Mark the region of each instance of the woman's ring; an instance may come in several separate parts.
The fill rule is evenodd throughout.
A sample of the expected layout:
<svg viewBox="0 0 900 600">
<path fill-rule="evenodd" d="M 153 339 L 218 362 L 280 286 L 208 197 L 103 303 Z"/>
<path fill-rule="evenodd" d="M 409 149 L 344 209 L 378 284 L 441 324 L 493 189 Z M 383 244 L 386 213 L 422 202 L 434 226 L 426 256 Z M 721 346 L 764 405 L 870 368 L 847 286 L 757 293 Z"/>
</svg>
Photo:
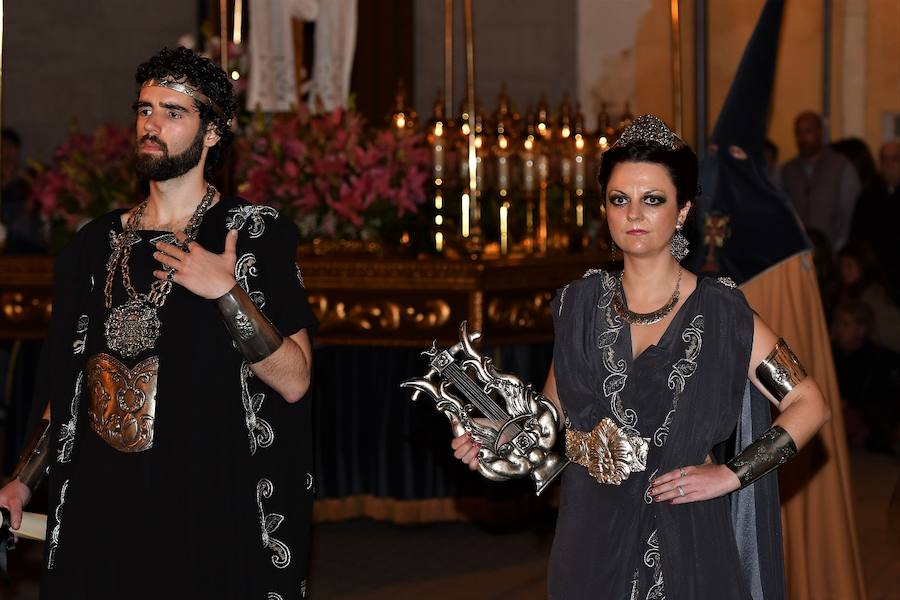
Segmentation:
<svg viewBox="0 0 900 600">
<path fill-rule="evenodd" d="M 166 280 L 170 282 L 173 281 L 176 271 L 175 269 L 170 269 L 169 271 L 168 269 L 166 276 Z"/>
<path fill-rule="evenodd" d="M 687 474 L 684 468 L 682 467 L 680 470 L 680 477 L 685 477 Z"/>
<path fill-rule="evenodd" d="M 681 486 L 677 486 L 677 488 L 678 492 L 681 497 L 685 496 L 685 493 L 682 487 Z"/>
</svg>

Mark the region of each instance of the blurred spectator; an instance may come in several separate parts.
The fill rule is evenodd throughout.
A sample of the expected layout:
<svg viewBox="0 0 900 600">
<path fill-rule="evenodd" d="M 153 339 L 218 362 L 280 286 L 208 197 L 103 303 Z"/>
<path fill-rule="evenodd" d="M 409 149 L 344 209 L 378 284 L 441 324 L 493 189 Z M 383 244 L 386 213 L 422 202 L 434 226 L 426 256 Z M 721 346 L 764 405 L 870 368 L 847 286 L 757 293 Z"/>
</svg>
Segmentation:
<svg viewBox="0 0 900 600">
<path fill-rule="evenodd" d="M 780 178 L 782 187 L 793 202 L 802 221 L 807 229 L 818 229 L 823 232 L 834 249 L 840 249 L 847 241 L 855 203 L 860 191 L 859 179 L 852 164 L 825 144 L 822 118 L 814 112 L 803 112 L 795 120 L 795 132 L 799 155 L 781 167 Z"/>
<path fill-rule="evenodd" d="M 29 197 L 30 187 L 21 172 L 21 141 L 17 133 L 10 129 L 2 128 L 2 147 L 0 147 L 0 175 L 2 175 L 2 191 L 0 191 L 0 220 L 6 228 L 6 253 L 13 254 L 42 252 L 46 251 L 43 223 L 37 206 Z"/>
<path fill-rule="evenodd" d="M 878 173 L 873 155 L 865 141 L 859 138 L 852 137 L 842 139 L 831 143 L 830 145 L 833 150 L 846 158 L 855 168 L 862 190 L 872 184 L 878 178 Z"/>
<path fill-rule="evenodd" d="M 815 229 L 809 229 L 807 234 L 813 245 L 813 260 L 816 271 L 819 288 L 824 311 L 827 319 L 831 318 L 832 312 L 838 301 L 841 283 L 834 255 L 829 243 L 823 233 Z"/>
<path fill-rule="evenodd" d="M 850 300 L 836 306 L 832 326 L 833 355 L 841 394 L 845 407 L 847 432 L 852 446 L 864 444 L 866 448 L 873 451 L 893 453 L 897 451 L 897 430 L 900 411 L 900 363 L 896 354 L 878 346 L 870 340 L 874 324 L 874 313 L 864 302 Z"/>
<path fill-rule="evenodd" d="M 863 302 L 874 312 L 874 325 L 870 330 L 870 338 L 877 344 L 895 352 L 900 351 L 900 309 L 893 301 L 883 284 L 884 278 L 874 251 L 866 242 L 852 241 L 845 246 L 838 255 L 838 261 L 841 284 L 839 296 L 841 302 L 856 300 Z"/>
<path fill-rule="evenodd" d="M 879 175 L 860 195 L 852 225 L 851 238 L 867 241 L 882 259 L 889 290 L 896 301 L 900 301 L 900 261 L 896 257 L 895 225 L 900 222 L 900 141 L 895 140 L 883 144 L 879 153 L 880 164 Z"/>
</svg>

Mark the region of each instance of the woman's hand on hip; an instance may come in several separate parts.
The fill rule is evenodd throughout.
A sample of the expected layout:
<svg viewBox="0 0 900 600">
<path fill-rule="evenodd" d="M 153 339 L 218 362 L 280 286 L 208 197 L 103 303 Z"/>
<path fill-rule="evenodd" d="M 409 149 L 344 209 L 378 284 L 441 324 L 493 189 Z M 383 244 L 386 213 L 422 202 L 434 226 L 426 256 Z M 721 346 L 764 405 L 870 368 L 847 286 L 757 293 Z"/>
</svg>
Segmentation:
<svg viewBox="0 0 900 600">
<path fill-rule="evenodd" d="M 724 464 L 705 463 L 701 465 L 687 466 L 667 472 L 654 480 L 650 493 L 656 502 L 668 502 L 673 505 L 712 499 L 729 493 L 736 490 L 740 487 L 740 482 L 736 475 Z"/>
</svg>

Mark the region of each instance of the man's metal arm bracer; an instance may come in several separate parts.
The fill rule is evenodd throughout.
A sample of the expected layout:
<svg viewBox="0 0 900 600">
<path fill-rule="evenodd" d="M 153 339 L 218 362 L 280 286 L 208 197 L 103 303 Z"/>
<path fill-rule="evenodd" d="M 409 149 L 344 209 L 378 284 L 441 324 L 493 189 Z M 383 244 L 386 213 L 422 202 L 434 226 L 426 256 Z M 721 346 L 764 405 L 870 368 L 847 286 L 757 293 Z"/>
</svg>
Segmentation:
<svg viewBox="0 0 900 600">
<path fill-rule="evenodd" d="M 49 420 L 42 419 L 32 434 L 23 450 L 18 463 L 13 473 L 13 479 L 17 478 L 33 492 L 48 473 L 49 435 Z"/>
<path fill-rule="evenodd" d="M 238 349 L 251 364 L 258 362 L 268 357 L 281 347 L 284 338 L 260 311 L 246 292 L 237 283 L 231 290 L 217 299 L 216 303 L 222 314 L 224 322 Z"/>
<path fill-rule="evenodd" d="M 741 483 L 742 489 L 789 460 L 797 451 L 796 445 L 788 432 L 776 424 L 765 432 L 726 464 L 737 476 Z M 779 403 L 802 381 L 807 377 L 807 373 L 798 359 L 783 339 L 779 339 L 774 348 L 756 369 L 757 378 L 763 386 Z"/>
</svg>

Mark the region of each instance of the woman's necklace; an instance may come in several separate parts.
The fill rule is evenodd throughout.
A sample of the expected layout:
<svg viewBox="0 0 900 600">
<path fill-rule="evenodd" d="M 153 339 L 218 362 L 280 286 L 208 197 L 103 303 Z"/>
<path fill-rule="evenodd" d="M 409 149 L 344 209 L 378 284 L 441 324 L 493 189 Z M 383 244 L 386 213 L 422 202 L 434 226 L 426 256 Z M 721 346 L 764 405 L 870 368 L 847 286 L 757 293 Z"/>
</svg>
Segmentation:
<svg viewBox="0 0 900 600">
<path fill-rule="evenodd" d="M 129 297 L 127 302 L 112 309 L 105 323 L 105 335 L 108 347 L 126 357 L 130 358 L 154 348 L 160 332 L 160 322 L 157 312 L 164 304 L 173 286 L 171 278 L 175 268 L 165 267 L 169 277 L 165 280 L 154 280 L 147 294 L 139 294 L 131 284 L 129 261 L 133 244 L 138 238 L 137 230 L 147 205 L 147 200 L 141 203 L 130 217 L 108 263 L 105 290 L 105 303 L 107 308 L 112 308 L 112 291 L 115 274 L 121 264 L 122 280 Z M 214 186 L 207 184 L 207 191 L 183 231 L 185 238 L 179 245 L 184 251 L 196 237 L 200 225 L 217 191 Z"/>
<path fill-rule="evenodd" d="M 623 289 L 622 278 L 624 274 L 624 270 L 620 275 L 619 280 L 619 284 L 614 292 L 612 302 L 613 308 L 618 316 L 629 324 L 636 325 L 651 325 L 657 323 L 667 316 L 677 304 L 680 296 L 680 284 L 683 268 L 679 267 L 675 288 L 669 301 L 662 307 L 654 311 L 647 313 L 640 313 L 629 310 L 623 298 Z"/>
</svg>

